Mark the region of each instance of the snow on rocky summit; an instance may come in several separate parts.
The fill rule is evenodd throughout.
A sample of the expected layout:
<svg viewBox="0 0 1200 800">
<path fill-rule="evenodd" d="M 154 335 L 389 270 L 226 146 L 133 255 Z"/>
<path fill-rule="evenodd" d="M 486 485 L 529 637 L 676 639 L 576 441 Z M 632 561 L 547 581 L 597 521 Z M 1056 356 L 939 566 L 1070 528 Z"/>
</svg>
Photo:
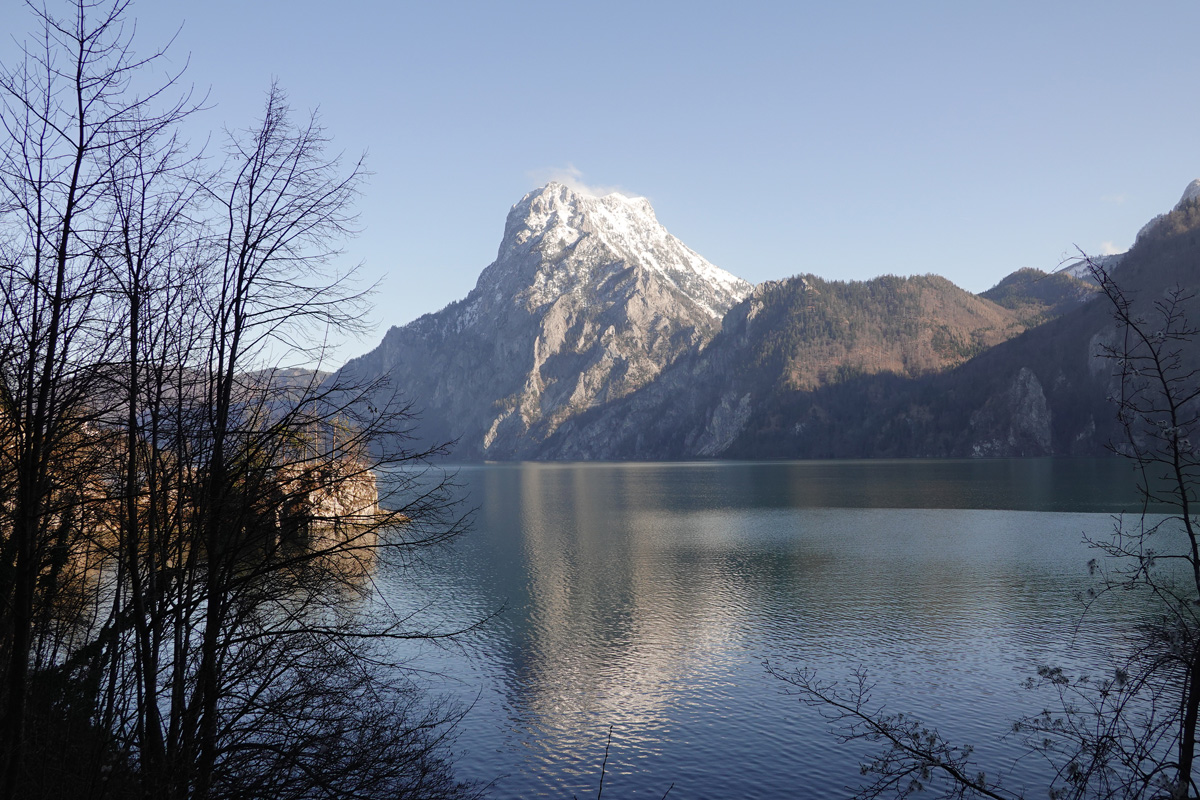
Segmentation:
<svg viewBox="0 0 1200 800">
<path fill-rule="evenodd" d="M 658 221 L 648 200 L 616 194 L 594 197 L 555 182 L 525 195 L 509 212 L 496 260 L 483 270 L 474 290 L 464 299 L 388 333 L 379 347 L 344 367 L 365 377 L 387 375 L 404 399 L 423 411 L 418 433 L 428 441 L 457 439 L 456 457 L 516 459 L 536 451 L 538 445 L 574 416 L 644 387 L 681 355 L 703 345 L 719 330 L 722 315 L 753 290 L 750 284 L 716 267 L 671 235 Z"/>
</svg>

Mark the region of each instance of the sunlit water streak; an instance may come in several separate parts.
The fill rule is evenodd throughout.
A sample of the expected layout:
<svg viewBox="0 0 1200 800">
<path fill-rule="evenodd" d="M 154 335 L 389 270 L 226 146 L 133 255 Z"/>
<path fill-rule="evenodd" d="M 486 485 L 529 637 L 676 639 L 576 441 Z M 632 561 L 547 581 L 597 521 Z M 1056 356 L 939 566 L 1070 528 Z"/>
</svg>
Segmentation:
<svg viewBox="0 0 1200 800">
<path fill-rule="evenodd" d="M 605 797 L 660 797 L 673 782 L 672 798 L 831 796 L 858 782 L 859 750 L 838 745 L 818 711 L 782 695 L 783 686 L 762 666 L 813 667 L 829 678 L 843 678 L 861 664 L 879 681 L 875 696 L 892 710 L 916 712 L 957 741 L 973 743 L 988 770 L 1010 768 L 1023 747 L 1006 733 L 1015 717 L 1040 711 L 1051 699 L 1019 688 L 1041 663 L 1099 666 L 1130 623 L 1129 609 L 1104 603 L 1081 620 L 1080 595 L 1093 585 L 1082 536 L 1107 534 L 1115 511 L 1136 506 L 1129 469 L 1118 461 L 973 461 L 965 462 L 843 462 L 750 464 L 500 465 L 460 469 L 465 498 L 478 508 L 474 529 L 419 570 L 378 576 L 381 589 L 392 602 L 454 626 L 503 610 L 459 645 L 408 651 L 433 688 L 473 704 L 458 742 L 463 776 L 496 781 L 495 797 L 582 797 L 596 792 L 608 729 L 613 735 L 604 787 Z M 1007 777 L 1010 785 L 1045 785 L 1047 767 L 1026 758 Z"/>
</svg>

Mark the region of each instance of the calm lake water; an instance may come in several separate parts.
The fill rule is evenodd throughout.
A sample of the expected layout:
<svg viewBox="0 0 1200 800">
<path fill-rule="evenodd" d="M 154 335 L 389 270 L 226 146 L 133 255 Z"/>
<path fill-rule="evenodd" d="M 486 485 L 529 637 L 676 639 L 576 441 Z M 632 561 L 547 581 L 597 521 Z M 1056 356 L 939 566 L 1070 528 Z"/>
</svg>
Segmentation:
<svg viewBox="0 0 1200 800">
<path fill-rule="evenodd" d="M 451 626 L 495 615 L 457 645 L 409 652 L 430 687 L 471 705 L 457 747 L 461 775 L 495 783 L 492 797 L 594 797 L 611 728 L 604 797 L 659 798 L 673 785 L 670 798 L 766 798 L 843 796 L 858 783 L 861 749 L 839 745 L 818 709 L 800 705 L 764 667 L 813 668 L 834 681 L 863 665 L 878 682 L 874 697 L 893 711 L 913 711 L 959 743 L 972 743 L 988 771 L 1009 771 L 1005 783 L 1043 797 L 1049 770 L 1031 758 L 1015 763 L 1021 742 L 1003 738 L 1016 717 L 1041 710 L 1050 700 L 1020 686 L 1042 663 L 1100 666 L 1129 623 L 1131 611 L 1105 604 L 1084 617 L 1079 595 L 1091 586 L 1083 535 L 1106 536 L 1114 513 L 1137 508 L 1131 468 L 1120 460 L 1070 460 L 487 465 L 458 468 L 463 497 L 477 509 L 473 529 L 450 550 L 433 555 L 419 570 L 380 576 L 380 587 L 394 603 Z"/>
</svg>

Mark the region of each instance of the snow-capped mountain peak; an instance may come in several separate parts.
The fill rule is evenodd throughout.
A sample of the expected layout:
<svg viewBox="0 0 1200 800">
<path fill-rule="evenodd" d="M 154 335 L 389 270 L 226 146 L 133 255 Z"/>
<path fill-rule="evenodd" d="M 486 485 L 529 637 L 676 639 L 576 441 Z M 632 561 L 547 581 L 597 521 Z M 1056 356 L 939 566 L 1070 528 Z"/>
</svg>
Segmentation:
<svg viewBox="0 0 1200 800">
<path fill-rule="evenodd" d="M 458 454 L 468 458 L 515 458 L 534 453 L 543 441 L 584 412 L 643 389 L 668 365 L 700 351 L 721 329 L 722 315 L 751 292 L 751 285 L 710 264 L 664 229 L 647 199 L 616 193 L 596 197 L 557 182 L 526 194 L 509 212 L 496 260 L 483 270 L 475 288 L 466 298 L 400 328 L 391 329 L 378 348 L 346 365 L 353 374 L 388 375 L 408 401 L 425 410 L 422 426 L 430 441 L 458 439 Z"/>
<path fill-rule="evenodd" d="M 613 192 L 596 198 L 556 181 L 527 194 L 510 209 L 496 262 L 480 277 L 480 288 L 494 288 L 498 282 L 520 296 L 532 308 L 553 302 L 558 296 L 598 284 L 614 272 L 635 266 L 652 271 L 695 300 L 711 317 L 719 319 L 728 308 L 748 294 L 752 285 L 709 263 L 668 232 L 657 219 L 649 200 Z M 514 292 L 514 280 L 522 286 Z"/>
</svg>

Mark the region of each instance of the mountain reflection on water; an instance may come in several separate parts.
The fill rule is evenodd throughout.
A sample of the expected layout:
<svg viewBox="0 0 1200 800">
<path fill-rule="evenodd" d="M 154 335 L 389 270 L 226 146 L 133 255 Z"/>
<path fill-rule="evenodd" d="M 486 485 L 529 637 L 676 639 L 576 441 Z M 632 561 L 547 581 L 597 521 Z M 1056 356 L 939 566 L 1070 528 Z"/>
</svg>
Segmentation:
<svg viewBox="0 0 1200 800">
<path fill-rule="evenodd" d="M 1111 514 L 1137 505 L 1129 466 L 1116 460 L 1091 460 L 617 464 L 517 464 L 462 467 L 458 474 L 468 503 L 478 508 L 473 531 L 416 570 L 379 576 L 389 602 L 442 615 L 447 625 L 468 623 L 502 609 L 459 647 L 413 651 L 414 665 L 431 673 L 433 687 L 474 705 L 463 726 L 460 768 L 467 777 L 497 781 L 495 797 L 564 797 L 596 791 L 607 732 L 613 730 L 604 791 L 620 797 L 659 797 L 674 782 L 671 797 L 785 797 L 839 793 L 858 782 L 860 751 L 838 745 L 817 709 L 800 706 L 762 666 L 811 667 L 836 680 L 862 664 L 880 681 L 876 696 L 892 710 L 915 711 L 955 740 L 973 743 L 988 770 L 1009 766 L 1022 749 L 1007 733 L 1013 718 L 1041 710 L 1050 700 L 1019 687 L 1040 663 L 1097 664 L 1128 622 L 1122 608 L 1102 606 L 1075 632 L 1082 608 L 1077 596 L 1091 585 L 1082 535 L 1104 536 L 1111 528 Z M 1009 778 L 1014 787 L 1045 785 L 1047 767 L 1026 759 Z"/>
</svg>

